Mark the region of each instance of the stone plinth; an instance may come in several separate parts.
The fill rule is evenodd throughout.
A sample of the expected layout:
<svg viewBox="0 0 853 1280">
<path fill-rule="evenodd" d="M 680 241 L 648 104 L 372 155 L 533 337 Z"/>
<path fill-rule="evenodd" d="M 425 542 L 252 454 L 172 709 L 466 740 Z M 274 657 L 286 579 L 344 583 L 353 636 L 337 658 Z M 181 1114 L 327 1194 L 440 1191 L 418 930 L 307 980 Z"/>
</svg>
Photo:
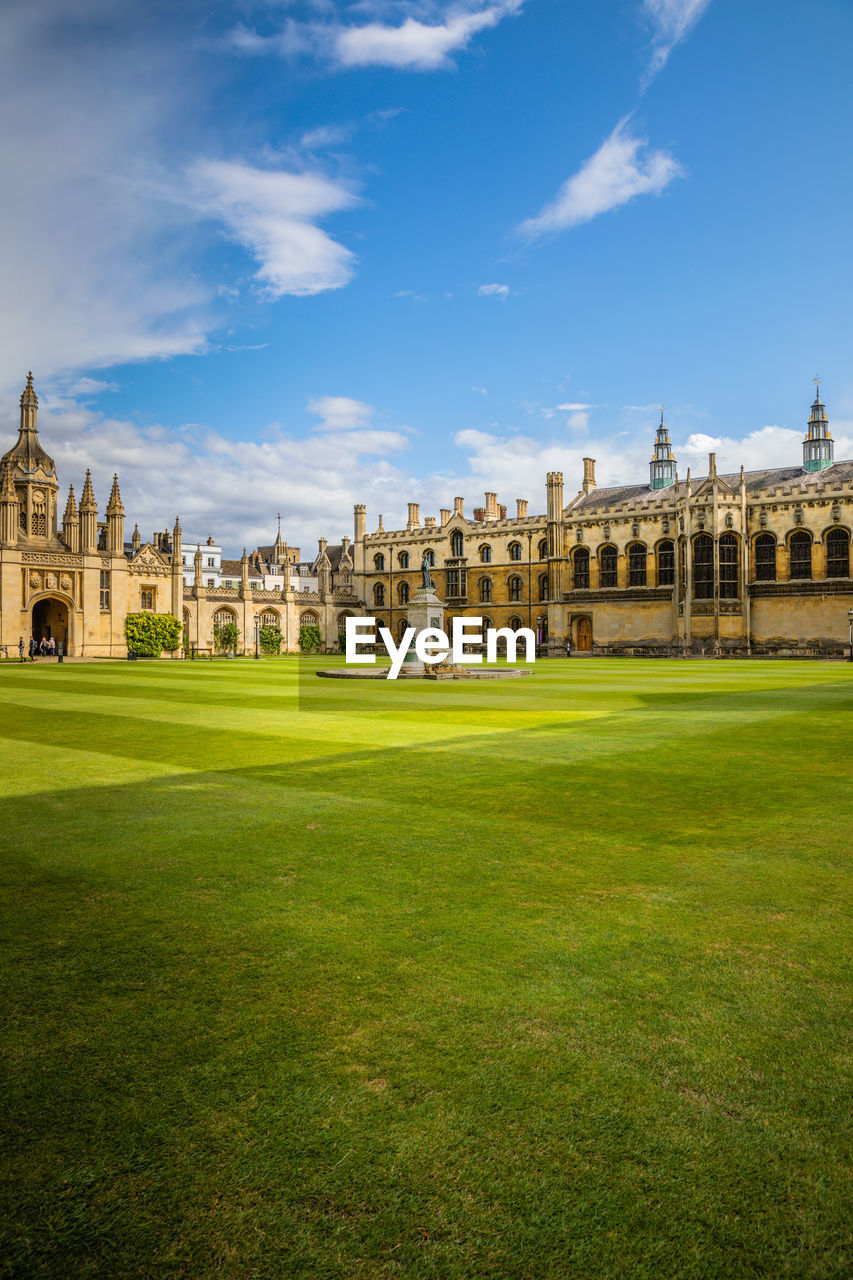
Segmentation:
<svg viewBox="0 0 853 1280">
<path fill-rule="evenodd" d="M 430 668 L 417 658 L 414 647 L 416 635 L 424 630 L 434 628 L 444 631 L 444 606 L 435 593 L 432 587 L 422 587 L 411 597 L 407 610 L 407 627 L 415 627 L 415 632 L 406 655 L 401 673 L 410 676 L 416 673 L 422 673 Z"/>
</svg>

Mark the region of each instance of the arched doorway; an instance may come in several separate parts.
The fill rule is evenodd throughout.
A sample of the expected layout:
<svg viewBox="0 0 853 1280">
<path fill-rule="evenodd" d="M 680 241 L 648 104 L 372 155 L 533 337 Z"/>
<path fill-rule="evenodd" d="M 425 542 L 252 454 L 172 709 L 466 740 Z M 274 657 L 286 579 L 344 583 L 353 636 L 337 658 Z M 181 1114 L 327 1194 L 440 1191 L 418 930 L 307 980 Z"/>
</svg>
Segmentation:
<svg viewBox="0 0 853 1280">
<path fill-rule="evenodd" d="M 582 617 L 577 620 L 576 629 L 576 647 L 578 651 L 590 651 L 592 647 L 592 620 L 588 617 Z"/>
<path fill-rule="evenodd" d="M 57 644 L 62 643 L 64 652 L 68 653 L 69 620 L 68 607 L 64 601 L 55 597 L 46 597 L 34 603 L 32 610 L 32 635 L 37 643 L 43 638 L 48 639 L 53 638 Z"/>
</svg>

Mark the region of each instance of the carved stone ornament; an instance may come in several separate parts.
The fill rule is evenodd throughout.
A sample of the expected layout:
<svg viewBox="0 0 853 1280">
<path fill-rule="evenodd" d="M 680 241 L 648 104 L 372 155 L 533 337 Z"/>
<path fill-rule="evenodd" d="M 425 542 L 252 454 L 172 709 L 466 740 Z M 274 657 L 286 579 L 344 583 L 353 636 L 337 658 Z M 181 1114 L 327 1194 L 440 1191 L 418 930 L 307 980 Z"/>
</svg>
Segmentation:
<svg viewBox="0 0 853 1280">
<path fill-rule="evenodd" d="M 72 580 L 70 576 L 66 574 L 63 574 L 60 579 L 60 586 L 63 591 L 70 593 L 72 588 Z"/>
<path fill-rule="evenodd" d="M 794 514 L 795 521 L 798 525 L 803 523 L 803 513 L 802 508 L 796 508 Z"/>
<path fill-rule="evenodd" d="M 82 555 L 71 553 L 71 554 L 25 551 L 21 554 L 23 562 L 29 564 L 48 565 L 52 567 L 62 567 L 75 568 L 82 567 L 83 561 Z"/>
<path fill-rule="evenodd" d="M 50 590 L 55 590 L 57 586 L 57 576 L 53 573 L 49 573 L 46 575 L 45 582 L 46 588 Z"/>
<path fill-rule="evenodd" d="M 41 586 L 41 576 L 37 573 L 31 573 L 29 577 L 29 585 L 32 590 L 38 590 Z"/>
<path fill-rule="evenodd" d="M 640 533 L 640 528 L 639 523 L 635 521 L 632 525 L 632 537 L 638 538 Z"/>
</svg>

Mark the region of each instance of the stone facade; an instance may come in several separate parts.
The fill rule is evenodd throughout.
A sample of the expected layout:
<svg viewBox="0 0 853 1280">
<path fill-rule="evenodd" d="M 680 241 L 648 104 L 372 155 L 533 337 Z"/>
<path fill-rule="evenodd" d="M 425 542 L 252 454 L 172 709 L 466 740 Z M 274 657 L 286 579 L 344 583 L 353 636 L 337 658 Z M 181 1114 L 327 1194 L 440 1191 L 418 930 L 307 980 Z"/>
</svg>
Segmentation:
<svg viewBox="0 0 853 1280">
<path fill-rule="evenodd" d="M 835 462 L 826 413 L 818 393 L 805 431 L 802 466 L 720 475 L 710 453 L 707 476 L 679 481 L 663 414 L 657 430 L 647 484 L 598 489 L 593 458 L 585 459 L 580 491 L 565 504 L 561 472 L 546 476 L 546 514 L 530 517 L 523 499 L 511 519 L 492 492 L 469 520 L 459 498 L 435 520 L 420 521 L 418 505 L 410 503 L 407 529 L 366 531 L 366 508 L 355 507 L 355 571 L 368 611 L 399 634 L 425 551 L 449 615 L 484 616 L 487 625 L 534 628 L 545 652 L 586 651 L 599 654 L 767 654 L 805 656 L 840 655 L 846 643 L 853 590 L 850 574 L 850 538 L 853 525 L 853 461 Z"/>
<path fill-rule="evenodd" d="M 192 579 L 187 575 L 180 522 L 143 544 L 138 529 L 124 541 L 125 514 L 116 477 L 101 521 L 88 471 L 77 503 L 72 485 L 59 522 L 57 469 L 38 441 L 36 396 L 31 374 L 22 395 L 19 440 L 0 460 L 0 644 L 15 652 L 20 637 L 51 635 L 73 656 L 121 657 L 126 655 L 125 618 L 135 612 L 171 613 L 182 621 L 187 648 L 211 651 L 217 623 L 236 623 L 239 653 L 253 653 L 256 628 L 271 622 L 282 630 L 283 652 L 298 652 L 304 627 L 317 628 L 323 651 L 337 652 L 346 615 L 370 614 L 400 636 L 427 557 L 448 626 L 454 616 L 481 616 L 486 626 L 534 629 L 543 651 L 609 654 L 717 654 L 840 655 L 846 642 L 852 597 L 850 541 L 853 524 L 853 461 L 835 461 L 825 408 L 817 395 L 803 441 L 803 465 L 719 475 L 711 453 L 706 476 L 679 480 L 663 416 L 655 437 L 648 484 L 597 488 L 594 459 L 586 458 L 580 491 L 565 503 L 563 473 L 547 474 L 545 514 L 530 516 L 523 498 L 511 517 L 492 491 L 469 518 L 459 497 L 436 518 L 421 519 L 418 505 L 412 502 L 405 530 L 366 532 L 366 507 L 354 509 L 354 538 L 330 547 L 323 538 L 311 564 L 281 538 L 234 561 L 222 561 L 219 586 L 205 586 L 204 544 L 194 544 Z"/>
<path fill-rule="evenodd" d="M 0 460 L 0 642 L 10 654 L 17 653 L 19 639 L 53 637 L 70 657 L 126 657 L 125 618 L 135 612 L 171 613 L 183 622 L 186 646 L 212 651 L 216 620 L 237 623 L 239 653 L 254 653 L 256 624 L 275 623 L 283 634 L 283 652 L 298 652 L 302 627 L 318 627 L 322 648 L 335 651 L 345 615 L 362 611 L 353 590 L 352 563 L 345 538 L 341 547 L 326 549 L 324 542 L 312 568 L 317 591 L 294 591 L 289 572 L 280 573 L 281 588 L 263 589 L 259 583 L 274 580 L 275 575 L 263 576 L 270 558 L 281 554 L 281 565 L 292 563 L 292 551 L 279 537 L 273 547 L 259 549 L 232 566 L 239 586 L 204 586 L 203 546 L 195 546 L 192 585 L 185 584 L 180 523 L 143 543 L 137 528 L 129 542 L 124 541 L 125 514 L 116 477 L 101 522 L 89 472 L 83 484 L 79 508 L 71 485 L 61 525 L 58 516 L 58 481 L 54 464 L 39 442 L 37 426 L 38 401 L 30 374 L 21 399 L 19 440 Z"/>
</svg>

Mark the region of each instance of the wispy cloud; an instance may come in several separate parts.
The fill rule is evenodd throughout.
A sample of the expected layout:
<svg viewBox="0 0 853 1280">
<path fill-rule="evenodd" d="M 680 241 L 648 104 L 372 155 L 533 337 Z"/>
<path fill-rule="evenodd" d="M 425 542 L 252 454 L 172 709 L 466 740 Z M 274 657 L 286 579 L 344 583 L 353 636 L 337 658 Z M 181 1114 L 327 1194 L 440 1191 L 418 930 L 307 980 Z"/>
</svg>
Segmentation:
<svg viewBox="0 0 853 1280">
<path fill-rule="evenodd" d="M 653 36 L 650 62 L 643 77 L 642 86 L 644 90 L 654 77 L 662 70 L 675 46 L 688 37 L 712 0 L 643 0 L 642 13 L 653 29 Z"/>
<path fill-rule="evenodd" d="M 580 170 L 565 182 L 554 199 L 546 205 L 538 215 L 523 222 L 518 229 L 520 234 L 529 239 L 578 226 L 643 194 L 659 195 L 675 177 L 682 176 L 681 166 L 671 154 L 662 150 L 648 149 L 648 140 L 629 133 L 627 116 L 621 120 L 595 153 L 581 166 Z"/>
<path fill-rule="evenodd" d="M 348 187 L 317 172 L 297 173 L 256 168 L 245 163 L 221 161 L 199 161 L 191 168 L 191 178 L 199 210 L 222 222 L 230 237 L 249 251 L 260 265 L 255 277 L 270 297 L 277 298 L 286 294 L 306 296 L 345 285 L 354 273 L 355 256 L 316 225 L 315 220 L 354 205 L 358 198 Z"/>
<path fill-rule="evenodd" d="M 233 52 L 243 55 L 272 55 L 289 58 L 307 55 L 326 61 L 341 70 L 380 66 L 402 70 L 427 71 L 450 69 L 455 65 L 452 56 L 466 49 L 476 34 L 496 26 L 503 18 L 520 10 L 522 0 L 502 0 L 486 6 L 452 5 L 445 8 L 438 21 L 434 20 L 434 7 L 423 3 L 410 6 L 411 12 L 398 24 L 378 18 L 360 25 L 343 22 L 299 22 L 289 17 L 279 31 L 264 35 L 240 23 L 227 36 L 227 45 Z M 393 9 L 390 5 L 378 5 L 377 9 Z"/>
<path fill-rule="evenodd" d="M 505 284 L 493 283 L 487 283 L 479 286 L 477 291 L 479 296 L 488 297 L 496 297 L 505 300 L 510 294 L 509 286 Z"/>
</svg>

